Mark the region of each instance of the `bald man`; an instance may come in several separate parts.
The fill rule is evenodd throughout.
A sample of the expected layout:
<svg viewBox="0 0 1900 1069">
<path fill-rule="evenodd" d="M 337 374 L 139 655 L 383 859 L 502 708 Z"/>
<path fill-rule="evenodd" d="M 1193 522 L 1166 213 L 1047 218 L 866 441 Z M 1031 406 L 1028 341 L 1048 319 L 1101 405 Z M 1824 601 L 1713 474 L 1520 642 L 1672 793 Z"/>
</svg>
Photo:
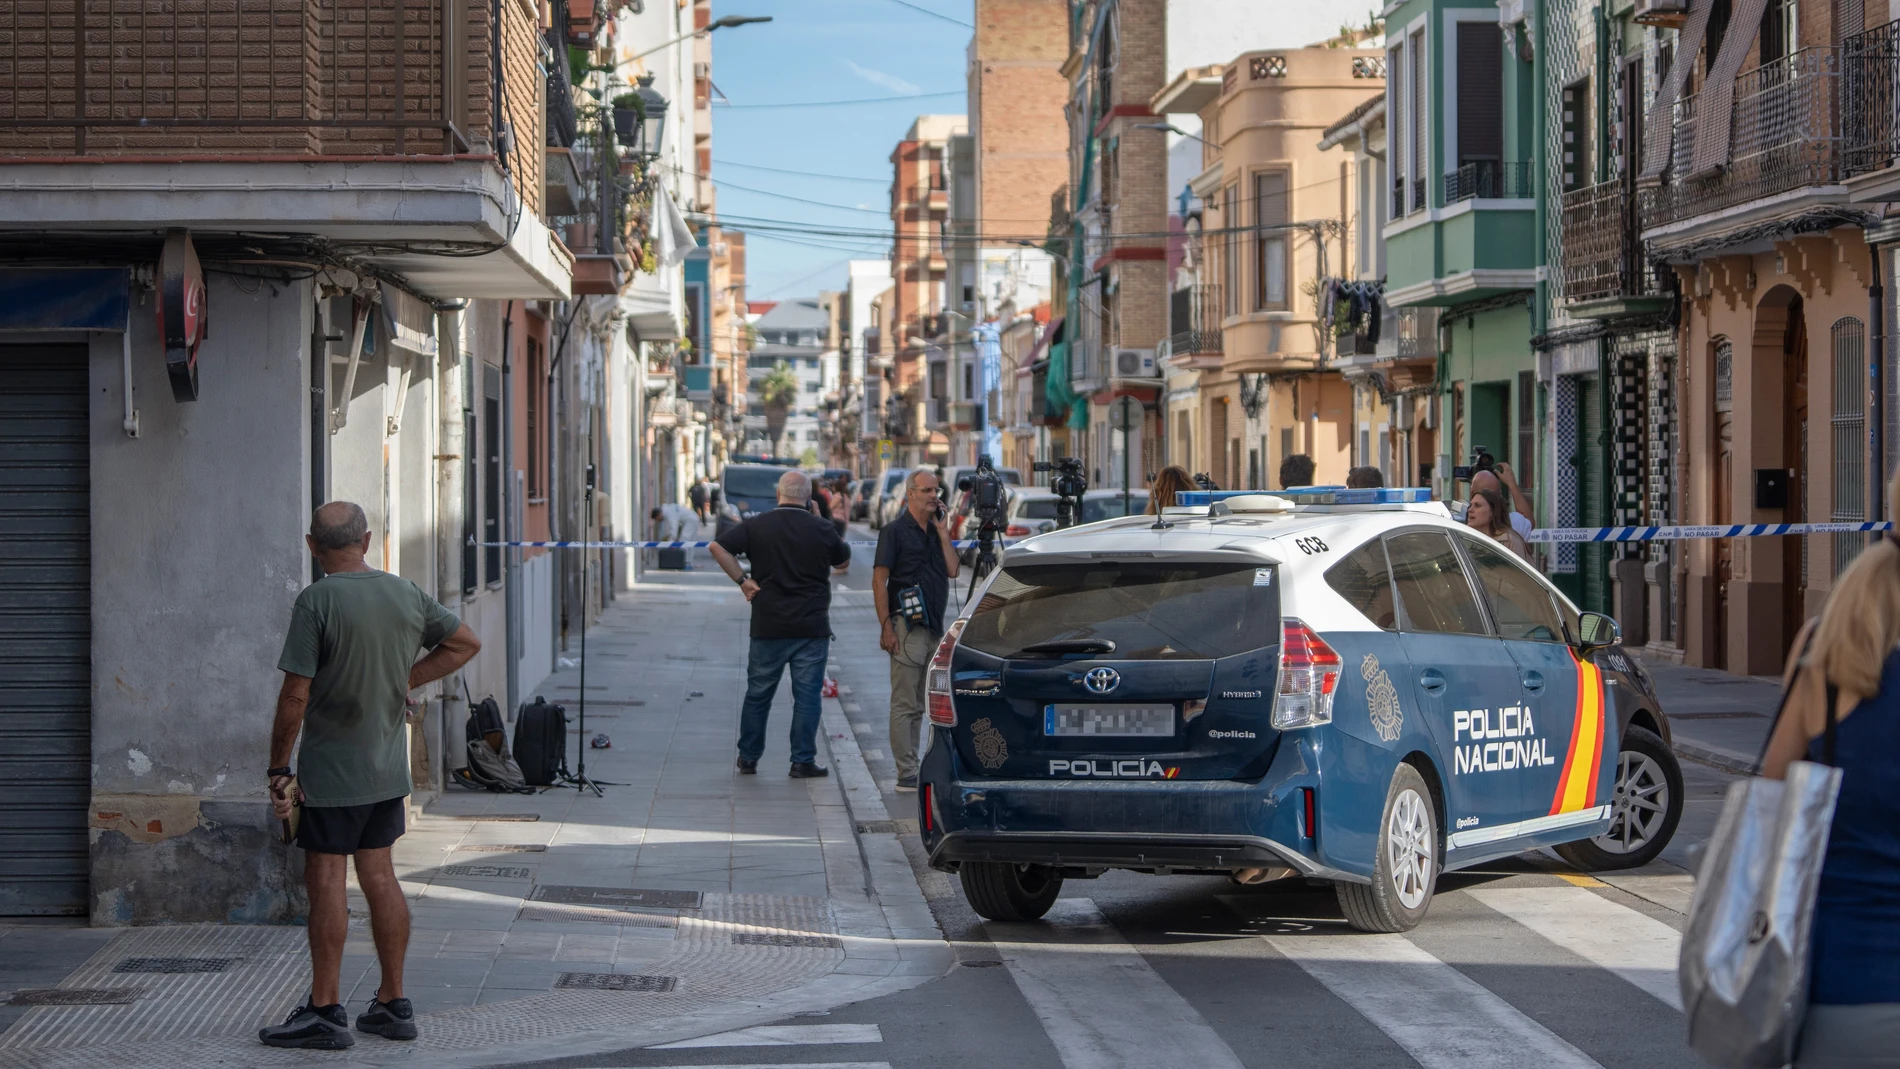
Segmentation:
<svg viewBox="0 0 1900 1069">
<path fill-rule="evenodd" d="M 798 778 L 824 777 L 829 769 L 816 764 L 816 734 L 821 714 L 821 694 L 831 631 L 829 622 L 830 576 L 847 572 L 851 553 L 830 521 L 811 512 L 812 481 L 806 473 L 791 469 L 777 484 L 777 508 L 756 514 L 719 535 L 709 548 L 717 564 L 741 589 L 751 607 L 747 694 L 743 704 L 736 766 L 739 774 L 755 774 L 764 748 L 770 706 L 787 666 L 791 670 L 793 710 L 790 732 L 790 777 Z M 753 572 L 748 578 L 737 559 L 742 554 L 750 560 Z"/>
<path fill-rule="evenodd" d="M 457 617 L 409 580 L 371 568 L 364 560 L 372 537 L 362 508 L 339 500 L 317 508 L 305 541 L 324 575 L 297 596 L 278 667 L 284 672 L 271 740 L 269 787 L 276 816 L 288 820 L 294 805 L 302 805 L 296 843 L 304 852 L 313 976 L 307 1000 L 282 1023 L 259 1030 L 266 1046 L 337 1050 L 354 1044 L 347 1013 L 340 1003 L 340 964 L 348 929 L 346 867 L 352 855 L 370 916 L 381 974 L 379 987 L 355 1022 L 357 1031 L 402 1041 L 417 1038 L 414 1011 L 403 991 L 403 969 L 411 918 L 393 867 L 391 848 L 404 831 L 406 800 L 411 788 L 406 716 L 408 693 L 463 666 L 480 650 L 480 641 Z M 290 757 L 301 733 L 294 799 Z"/>
</svg>

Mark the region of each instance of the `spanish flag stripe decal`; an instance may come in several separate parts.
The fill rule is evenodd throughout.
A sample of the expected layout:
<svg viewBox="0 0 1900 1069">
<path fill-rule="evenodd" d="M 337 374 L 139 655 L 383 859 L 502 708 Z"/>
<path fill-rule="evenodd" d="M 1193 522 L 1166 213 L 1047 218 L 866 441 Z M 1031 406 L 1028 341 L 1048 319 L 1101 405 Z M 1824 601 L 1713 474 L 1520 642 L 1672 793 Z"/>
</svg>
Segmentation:
<svg viewBox="0 0 1900 1069">
<path fill-rule="evenodd" d="M 1602 672 L 1594 664 L 1578 659 L 1578 700 L 1570 743 L 1550 812 L 1553 815 L 1595 807 L 1604 732 L 1604 700 Z"/>
</svg>

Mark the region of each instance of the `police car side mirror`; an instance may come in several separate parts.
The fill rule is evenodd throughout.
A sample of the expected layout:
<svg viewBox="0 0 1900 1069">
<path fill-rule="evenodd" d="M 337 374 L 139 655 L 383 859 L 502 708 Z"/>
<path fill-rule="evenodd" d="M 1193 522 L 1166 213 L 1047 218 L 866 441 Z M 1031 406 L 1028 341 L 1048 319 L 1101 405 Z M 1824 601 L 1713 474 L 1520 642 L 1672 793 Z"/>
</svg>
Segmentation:
<svg viewBox="0 0 1900 1069">
<path fill-rule="evenodd" d="M 1620 644 L 1620 629 L 1615 620 L 1604 614 L 1593 612 L 1580 613 L 1578 642 L 1581 649 L 1588 650 Z"/>
</svg>

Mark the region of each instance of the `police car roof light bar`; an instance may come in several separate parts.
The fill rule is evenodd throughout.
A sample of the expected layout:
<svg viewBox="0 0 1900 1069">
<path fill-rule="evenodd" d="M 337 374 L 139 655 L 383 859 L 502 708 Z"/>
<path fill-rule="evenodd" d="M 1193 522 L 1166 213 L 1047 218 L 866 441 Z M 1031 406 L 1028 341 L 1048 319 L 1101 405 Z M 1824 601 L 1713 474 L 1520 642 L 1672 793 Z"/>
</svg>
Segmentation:
<svg viewBox="0 0 1900 1069">
<path fill-rule="evenodd" d="M 1261 495 L 1283 498 L 1297 505 L 1380 505 L 1429 503 L 1432 499 L 1430 488 L 1387 488 L 1353 489 L 1335 486 L 1316 487 L 1261 491 L 1257 490 L 1181 491 L 1176 494 L 1176 505 L 1206 507 L 1230 498 Z"/>
</svg>

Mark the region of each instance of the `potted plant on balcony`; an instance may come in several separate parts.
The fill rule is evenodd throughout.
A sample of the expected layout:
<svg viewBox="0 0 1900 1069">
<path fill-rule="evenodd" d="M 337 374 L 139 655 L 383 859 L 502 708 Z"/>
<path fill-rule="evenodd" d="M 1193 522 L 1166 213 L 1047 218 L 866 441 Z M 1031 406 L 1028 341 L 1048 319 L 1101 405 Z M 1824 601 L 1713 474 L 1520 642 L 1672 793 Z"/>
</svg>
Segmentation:
<svg viewBox="0 0 1900 1069">
<path fill-rule="evenodd" d="M 764 409 L 768 437 L 774 444 L 775 453 L 783 433 L 788 413 L 799 389 L 799 383 L 796 376 L 784 361 L 779 361 L 770 372 L 759 381 L 757 391 Z"/>
</svg>

